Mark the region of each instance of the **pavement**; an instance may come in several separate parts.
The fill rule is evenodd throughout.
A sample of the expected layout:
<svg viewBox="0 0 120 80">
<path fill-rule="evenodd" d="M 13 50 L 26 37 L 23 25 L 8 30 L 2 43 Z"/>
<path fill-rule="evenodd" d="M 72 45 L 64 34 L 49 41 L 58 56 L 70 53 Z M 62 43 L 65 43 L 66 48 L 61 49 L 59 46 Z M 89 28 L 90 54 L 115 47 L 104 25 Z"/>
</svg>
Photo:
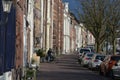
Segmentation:
<svg viewBox="0 0 120 80">
<path fill-rule="evenodd" d="M 88 69 L 83 67 L 78 63 L 77 59 L 77 55 L 75 54 L 68 54 L 66 55 L 61 55 L 55 59 L 55 61 L 48 63 L 47 62 L 43 63 L 40 64 L 40 69 L 37 73 L 37 80 L 110 80 L 112 79 L 102 76 L 99 75 L 98 72 L 91 71 Z"/>
</svg>

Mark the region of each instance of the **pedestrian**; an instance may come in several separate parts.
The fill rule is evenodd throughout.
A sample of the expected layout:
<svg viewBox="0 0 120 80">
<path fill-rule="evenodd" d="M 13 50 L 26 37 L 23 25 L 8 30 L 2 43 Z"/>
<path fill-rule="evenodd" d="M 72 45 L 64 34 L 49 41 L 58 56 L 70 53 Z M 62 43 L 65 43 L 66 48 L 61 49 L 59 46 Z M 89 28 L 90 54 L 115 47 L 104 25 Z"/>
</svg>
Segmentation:
<svg viewBox="0 0 120 80">
<path fill-rule="evenodd" d="M 50 62 L 52 55 L 52 49 L 50 47 L 47 53 L 47 58 L 48 62 Z"/>
</svg>

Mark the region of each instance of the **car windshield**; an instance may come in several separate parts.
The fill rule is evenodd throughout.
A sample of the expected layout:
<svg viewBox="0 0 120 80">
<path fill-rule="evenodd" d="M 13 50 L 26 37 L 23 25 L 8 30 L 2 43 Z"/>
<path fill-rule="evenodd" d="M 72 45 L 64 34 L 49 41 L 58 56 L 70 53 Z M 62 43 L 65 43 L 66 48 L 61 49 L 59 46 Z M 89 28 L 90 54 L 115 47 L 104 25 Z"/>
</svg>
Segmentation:
<svg viewBox="0 0 120 80">
<path fill-rule="evenodd" d="M 101 60 L 103 61 L 105 57 L 106 56 L 98 55 L 97 54 L 96 59 Z"/>
<path fill-rule="evenodd" d="M 94 55 L 92 54 L 87 54 L 88 57 L 92 57 Z"/>
<path fill-rule="evenodd" d="M 90 50 L 88 49 L 80 49 L 80 53 L 86 52 L 84 53 L 90 52 Z"/>
<path fill-rule="evenodd" d="M 111 60 L 119 61 L 120 60 L 120 56 L 113 56 L 112 55 Z"/>
</svg>

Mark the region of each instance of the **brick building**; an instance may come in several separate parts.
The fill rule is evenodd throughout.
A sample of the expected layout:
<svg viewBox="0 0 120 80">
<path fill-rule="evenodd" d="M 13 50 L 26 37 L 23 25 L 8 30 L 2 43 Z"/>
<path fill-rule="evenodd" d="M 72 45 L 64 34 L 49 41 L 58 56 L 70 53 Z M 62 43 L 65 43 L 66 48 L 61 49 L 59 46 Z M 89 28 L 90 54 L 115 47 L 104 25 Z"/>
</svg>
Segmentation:
<svg viewBox="0 0 120 80">
<path fill-rule="evenodd" d="M 41 39 L 40 41 L 41 37 L 41 26 L 39 25 L 41 25 L 40 21 L 41 23 L 41 17 L 40 19 L 41 15 L 40 16 L 41 12 L 40 14 L 41 6 L 41 1 L 39 0 L 34 0 L 35 5 L 34 6 L 34 48 L 35 48 L 39 49 L 41 46 L 41 41 L 40 43 Z"/>
<path fill-rule="evenodd" d="M 53 49 L 57 50 L 55 51 L 59 53 L 60 52 L 62 52 L 63 48 L 63 5 L 62 0 L 54 0 L 54 5 L 53 9 L 54 7 L 53 12 Z"/>
<path fill-rule="evenodd" d="M 23 33 L 24 35 L 23 30 L 24 29 L 23 26 L 24 22 L 23 24 L 24 20 L 23 22 L 24 18 L 24 16 L 23 18 L 25 7 L 24 8 L 25 4 L 25 0 L 19 0 L 16 4 L 16 61 L 15 59 L 16 66 L 16 70 L 15 68 L 16 72 L 17 72 L 18 72 L 18 74 L 16 73 L 16 77 L 15 75 L 16 78 L 13 80 L 17 79 L 18 80 L 19 78 L 17 76 L 23 75 L 22 74 L 19 70 L 23 68 L 23 48 L 24 50 L 23 45 L 24 45 L 23 38 Z"/>
<path fill-rule="evenodd" d="M 21 1 L 17 2 L 16 9 L 16 68 L 18 68 L 18 66 L 22 66 L 23 62 L 23 18 L 24 10 L 23 12 L 24 8 L 24 0 L 19 0 Z"/>
<path fill-rule="evenodd" d="M 79 24 L 79 23 L 74 14 L 72 13 L 70 13 L 71 20 L 70 33 L 70 50 L 71 52 L 75 50 L 76 48 L 76 31 L 75 26 Z"/>
</svg>

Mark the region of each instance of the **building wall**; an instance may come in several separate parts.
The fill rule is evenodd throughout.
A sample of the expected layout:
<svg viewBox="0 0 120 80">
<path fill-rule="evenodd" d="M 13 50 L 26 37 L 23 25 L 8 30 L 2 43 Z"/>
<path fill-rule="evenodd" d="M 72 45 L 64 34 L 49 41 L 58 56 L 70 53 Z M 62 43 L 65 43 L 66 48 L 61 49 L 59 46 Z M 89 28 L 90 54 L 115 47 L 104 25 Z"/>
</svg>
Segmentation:
<svg viewBox="0 0 120 80">
<path fill-rule="evenodd" d="M 75 28 L 77 24 L 78 26 L 78 21 L 73 13 L 70 13 L 71 18 L 71 22 L 70 33 L 70 39 L 71 37 L 70 41 L 70 45 L 71 47 L 70 48 L 71 52 L 75 50 L 77 46 L 76 43 L 76 32 Z M 77 32 L 77 34 L 78 34 L 78 33 Z"/>
<path fill-rule="evenodd" d="M 82 39 L 81 28 L 79 24 L 75 25 L 76 32 L 75 30 L 76 34 L 76 49 L 81 47 L 82 45 Z"/>
<path fill-rule="evenodd" d="M 95 39 L 91 32 L 89 31 L 87 31 L 87 45 L 94 45 L 95 43 Z"/>
<path fill-rule="evenodd" d="M 58 31 L 57 33 L 58 27 L 57 29 L 58 25 L 58 7 L 59 9 L 58 4 L 58 0 L 54 0 L 53 13 L 53 48 L 56 52 L 58 48 L 57 40 L 58 38 Z"/>
<path fill-rule="evenodd" d="M 44 31 L 43 32 L 44 28 L 44 12 L 43 14 L 44 10 L 44 3 L 43 5 L 44 1 L 45 0 L 40 0 L 40 24 L 41 22 L 40 27 L 40 33 L 41 31 L 40 36 L 40 45 L 42 49 L 43 47 L 43 37 L 44 33 L 43 35 Z"/>
<path fill-rule="evenodd" d="M 33 38 L 34 38 L 33 35 L 34 23 L 34 19 L 33 21 L 34 17 L 33 13 L 34 5 L 34 0 L 29 0 L 28 3 L 28 11 L 27 15 L 28 27 L 28 31 L 31 31 L 28 33 L 29 37 L 28 35 L 29 39 L 28 37 L 29 46 L 27 47 L 29 47 L 29 51 L 31 51 L 27 54 L 30 54 L 30 64 L 31 62 L 33 51 L 33 43 L 34 45 Z"/>
<path fill-rule="evenodd" d="M 13 74 L 14 76 L 15 74 L 15 76 L 14 80 L 17 78 L 17 80 L 18 80 L 18 77 L 16 77 L 22 75 L 22 74 L 19 70 L 21 69 L 22 71 L 23 67 L 23 62 L 24 58 L 23 57 L 24 53 L 23 55 L 24 51 L 24 9 L 25 1 L 23 0 L 19 0 L 16 5 L 16 59 L 15 63 L 16 61 L 16 66 L 15 70 L 16 70 Z M 17 71 L 19 74 L 16 74 Z"/>
<path fill-rule="evenodd" d="M 51 23 L 50 30 L 50 34 L 49 32 L 50 36 L 49 34 L 50 40 L 50 42 L 49 47 L 52 48 L 53 48 L 53 18 L 54 12 L 53 14 L 54 6 L 54 0 L 51 0 L 50 3 L 50 16 L 51 20 L 50 23 Z"/>
<path fill-rule="evenodd" d="M 16 9 L 16 68 L 20 67 L 18 66 L 22 67 L 23 63 L 23 18 L 24 10 L 23 12 L 24 8 L 24 0 L 19 0 L 21 1 L 17 2 Z"/>
<path fill-rule="evenodd" d="M 53 4 L 54 2 L 53 7 L 53 49 L 57 52 L 55 53 L 59 53 L 58 54 L 62 52 L 63 40 L 63 33 L 62 35 L 63 31 L 63 5 L 62 0 L 54 0 Z"/>
<path fill-rule="evenodd" d="M 75 50 L 76 48 L 76 42 L 75 44 L 76 40 L 75 27 L 74 25 L 71 25 L 70 32 L 70 50 L 71 52 Z"/>
<path fill-rule="evenodd" d="M 59 49 L 59 53 L 62 53 L 63 49 L 63 14 L 64 6 L 62 2 L 62 0 L 59 0 L 59 38 L 58 42 L 59 40 L 58 44 L 59 43 L 58 47 Z"/>
<path fill-rule="evenodd" d="M 43 47 L 47 52 L 46 47 L 46 32 L 47 20 L 47 0 L 42 0 L 43 2 L 43 8 L 42 6 L 43 10 L 43 14 L 42 12 L 43 16 L 42 14 L 43 18 L 43 34 L 42 39 L 43 37 L 42 44 L 43 42 Z"/>
<path fill-rule="evenodd" d="M 52 7 L 51 3 L 52 5 L 52 1 L 51 0 L 47 0 L 47 17 L 46 30 L 46 38 L 45 36 L 46 40 L 46 48 L 47 52 L 49 48 L 50 48 L 51 44 L 51 32 L 50 31 L 52 27 L 51 26 L 51 21 L 52 23 L 51 19 L 52 20 L 51 16 L 52 12 L 51 13 L 52 9 L 51 7 Z"/>
<path fill-rule="evenodd" d="M 87 36 L 87 30 L 81 22 L 80 24 L 82 37 L 82 47 L 88 46 L 87 45 L 87 39 L 88 41 Z"/>
<path fill-rule="evenodd" d="M 41 41 L 42 33 L 41 30 L 42 32 L 41 27 L 41 14 L 40 16 L 41 12 L 40 13 L 41 9 L 41 1 L 39 0 L 34 0 L 34 4 L 35 2 L 34 7 L 34 48 L 37 49 L 41 48 Z"/>
<path fill-rule="evenodd" d="M 63 45 L 63 53 L 69 53 L 70 51 L 70 28 L 71 24 L 70 26 L 71 21 L 68 10 L 68 3 L 65 3 L 64 6 L 64 24 L 63 28 L 64 26 L 63 30 L 64 28 L 63 32 L 64 30 L 63 35 L 64 40 Z"/>
</svg>

